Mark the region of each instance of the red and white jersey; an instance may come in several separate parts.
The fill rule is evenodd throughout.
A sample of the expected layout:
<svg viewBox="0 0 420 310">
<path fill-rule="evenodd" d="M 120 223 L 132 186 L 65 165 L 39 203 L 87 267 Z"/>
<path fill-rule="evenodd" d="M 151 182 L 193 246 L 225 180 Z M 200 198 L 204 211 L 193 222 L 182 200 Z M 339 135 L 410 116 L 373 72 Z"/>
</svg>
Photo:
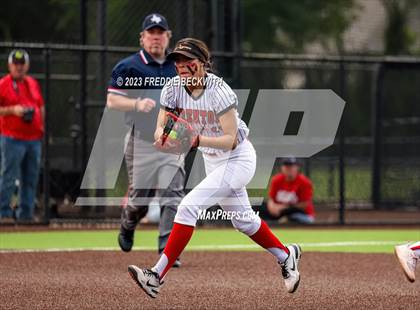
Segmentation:
<svg viewBox="0 0 420 310">
<path fill-rule="evenodd" d="M 287 181 L 285 175 L 279 173 L 272 178 L 271 184 L 269 190 L 269 196 L 274 202 L 279 203 L 292 204 L 290 205 L 296 204 L 300 202 L 308 201 L 308 204 L 304 212 L 309 215 L 314 215 L 314 207 L 312 202 L 313 190 L 312 184 L 310 180 L 305 176 L 303 174 L 299 173 L 295 180 L 291 181 Z"/>
<path fill-rule="evenodd" d="M 205 87 L 200 96 L 194 97 L 186 86 L 182 82 L 179 76 L 174 77 L 166 84 L 162 90 L 160 102 L 163 108 L 170 111 L 178 111 L 181 117 L 188 121 L 202 136 L 215 137 L 224 135 L 219 121 L 219 117 L 233 108 L 237 109 L 238 103 L 237 96 L 223 79 L 209 72 L 205 78 Z M 237 117 L 238 131 L 237 138 L 239 143 L 248 137 L 249 130 L 246 125 L 239 117 L 238 113 L 236 113 Z M 207 154 L 218 154 L 227 152 L 223 150 L 205 147 L 199 147 L 200 151 Z"/>
</svg>

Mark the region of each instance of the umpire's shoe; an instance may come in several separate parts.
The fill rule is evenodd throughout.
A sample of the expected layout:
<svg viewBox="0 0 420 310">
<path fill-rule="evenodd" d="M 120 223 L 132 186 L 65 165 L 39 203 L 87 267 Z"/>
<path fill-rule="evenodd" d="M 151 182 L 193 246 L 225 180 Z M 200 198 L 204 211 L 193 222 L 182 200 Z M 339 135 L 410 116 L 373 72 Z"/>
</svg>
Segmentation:
<svg viewBox="0 0 420 310">
<path fill-rule="evenodd" d="M 128 230 L 124 228 L 121 226 L 119 235 L 118 236 L 118 242 L 120 247 L 122 251 L 126 252 L 130 252 L 133 246 L 134 242 L 134 230 Z"/>
<path fill-rule="evenodd" d="M 160 279 L 158 274 L 152 270 L 146 269 L 141 269 L 134 265 L 129 265 L 128 270 L 129 274 L 136 283 L 146 294 L 153 298 L 156 298 L 159 292 L 161 284 L 163 284 Z"/>
<path fill-rule="evenodd" d="M 289 251 L 289 255 L 287 259 L 282 263 L 280 263 L 282 275 L 288 292 L 293 294 L 297 289 L 299 285 L 300 279 L 300 275 L 298 270 L 298 266 L 301 256 L 301 249 L 299 245 L 295 244 L 292 244 L 287 247 Z"/>
</svg>

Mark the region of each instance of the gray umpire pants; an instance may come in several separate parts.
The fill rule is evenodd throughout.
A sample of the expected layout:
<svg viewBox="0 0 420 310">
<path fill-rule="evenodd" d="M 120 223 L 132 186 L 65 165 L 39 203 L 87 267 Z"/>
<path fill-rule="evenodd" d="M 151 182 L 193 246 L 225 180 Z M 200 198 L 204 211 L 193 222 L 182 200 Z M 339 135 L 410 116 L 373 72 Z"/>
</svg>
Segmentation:
<svg viewBox="0 0 420 310">
<path fill-rule="evenodd" d="M 185 175 L 184 166 L 184 158 L 177 155 L 163 153 L 158 151 L 153 147 L 152 143 L 141 139 L 138 131 L 133 130 L 132 133 L 127 135 L 127 145 L 125 155 L 125 159 L 129 178 L 128 203 L 122 210 L 121 219 L 121 225 L 128 230 L 134 230 L 139 222 L 147 213 L 150 200 L 155 196 L 159 198 L 160 214 L 158 246 L 159 252 L 163 251 L 172 228 L 178 205 L 185 195 L 184 190 Z"/>
</svg>

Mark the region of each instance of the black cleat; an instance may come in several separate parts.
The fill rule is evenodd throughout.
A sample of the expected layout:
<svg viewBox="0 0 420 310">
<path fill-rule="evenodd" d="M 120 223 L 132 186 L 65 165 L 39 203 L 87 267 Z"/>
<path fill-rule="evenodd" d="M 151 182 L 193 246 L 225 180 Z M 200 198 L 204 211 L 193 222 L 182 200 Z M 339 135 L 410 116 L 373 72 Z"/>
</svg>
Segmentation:
<svg viewBox="0 0 420 310">
<path fill-rule="evenodd" d="M 128 230 L 124 229 L 121 225 L 119 236 L 118 234 L 118 242 L 120 247 L 122 251 L 126 252 L 130 252 L 133 246 L 134 242 L 134 230 Z"/>
</svg>

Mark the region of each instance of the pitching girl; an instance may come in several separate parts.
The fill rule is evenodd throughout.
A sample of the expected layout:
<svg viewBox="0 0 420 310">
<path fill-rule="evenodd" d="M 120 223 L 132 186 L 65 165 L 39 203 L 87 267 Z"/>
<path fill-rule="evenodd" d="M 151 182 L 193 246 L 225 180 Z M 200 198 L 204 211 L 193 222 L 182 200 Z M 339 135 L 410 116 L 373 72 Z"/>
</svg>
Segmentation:
<svg viewBox="0 0 420 310">
<path fill-rule="evenodd" d="M 249 131 L 246 125 L 239 117 L 237 111 L 238 99 L 234 92 L 222 79 L 211 73 L 209 48 L 201 41 L 190 37 L 178 41 L 175 48 L 167 57 L 174 59 L 178 76 L 173 78 L 162 90 L 161 99 L 161 109 L 158 117 L 155 137 L 156 143 L 160 143 L 166 118 L 166 111 L 182 111 L 181 115 L 201 134 L 197 136 L 197 145 L 204 157 L 206 177 L 180 202 L 168 242 L 158 262 L 150 269 L 142 269 L 130 264 L 128 271 L 135 282 L 150 296 L 155 298 L 159 292 L 162 280 L 188 243 L 194 230 L 199 212 L 218 203 L 223 210 L 245 215 L 232 218 L 233 226 L 274 255 L 280 265 L 283 278 L 288 292 L 293 293 L 299 285 L 300 276 L 297 268 L 301 254 L 300 246 L 293 244 L 286 248 L 270 230 L 266 223 L 257 216 L 249 216 L 252 212 L 246 188 L 254 175 L 256 167 L 256 153 L 251 143 L 247 138 Z"/>
</svg>

